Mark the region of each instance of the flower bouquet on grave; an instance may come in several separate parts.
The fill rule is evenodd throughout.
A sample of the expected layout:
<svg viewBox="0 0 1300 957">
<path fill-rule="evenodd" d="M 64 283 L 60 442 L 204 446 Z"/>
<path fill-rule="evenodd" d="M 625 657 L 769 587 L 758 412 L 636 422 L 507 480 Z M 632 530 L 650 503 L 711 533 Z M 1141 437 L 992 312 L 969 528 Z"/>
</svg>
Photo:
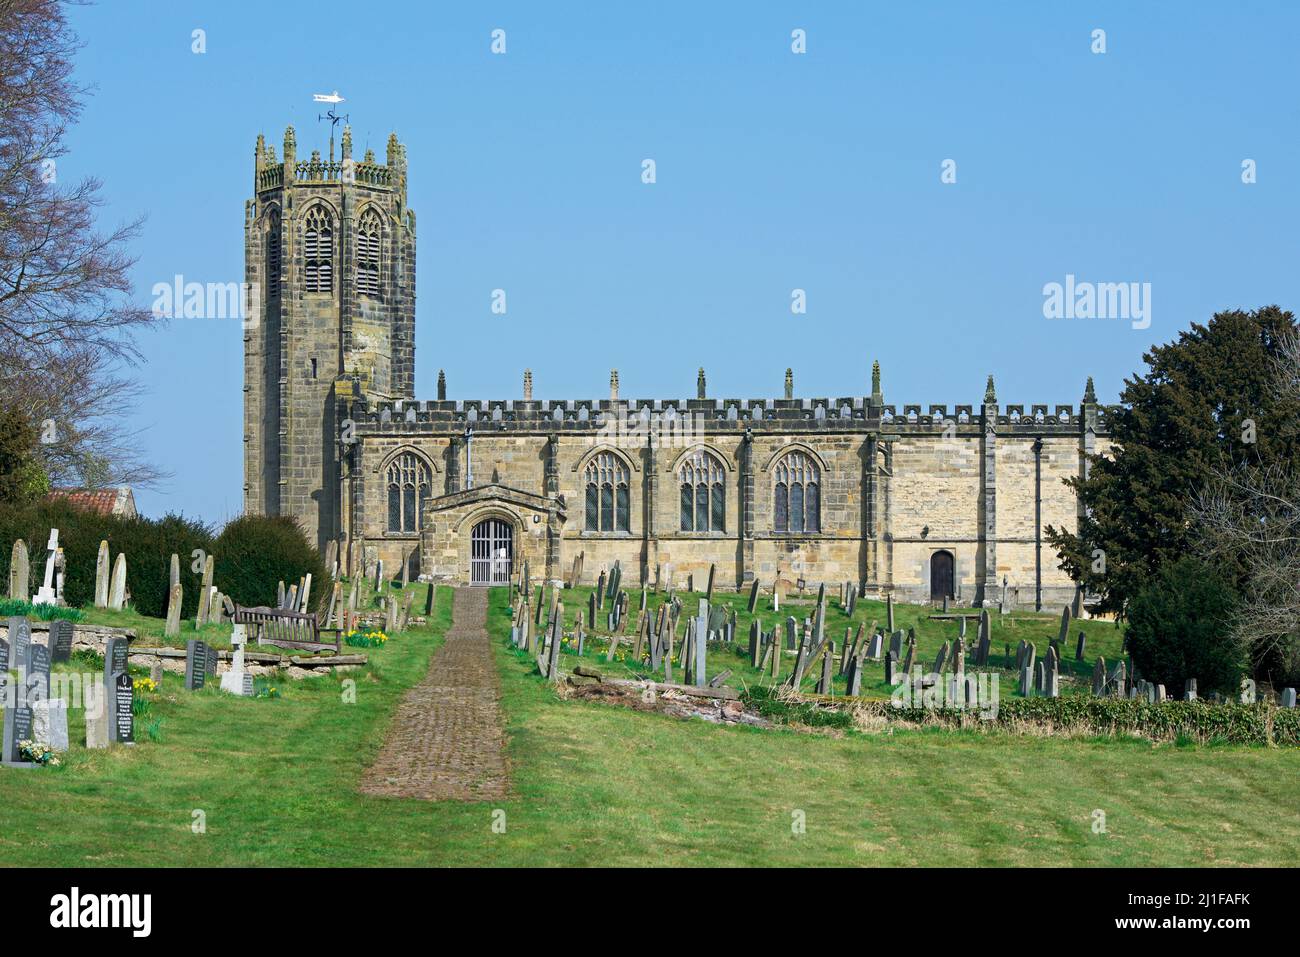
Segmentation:
<svg viewBox="0 0 1300 957">
<path fill-rule="evenodd" d="M 41 766 L 50 767 L 61 767 L 61 761 L 54 750 L 45 744 L 40 744 L 30 740 L 21 740 L 19 744 L 19 752 L 22 759 Z"/>
</svg>

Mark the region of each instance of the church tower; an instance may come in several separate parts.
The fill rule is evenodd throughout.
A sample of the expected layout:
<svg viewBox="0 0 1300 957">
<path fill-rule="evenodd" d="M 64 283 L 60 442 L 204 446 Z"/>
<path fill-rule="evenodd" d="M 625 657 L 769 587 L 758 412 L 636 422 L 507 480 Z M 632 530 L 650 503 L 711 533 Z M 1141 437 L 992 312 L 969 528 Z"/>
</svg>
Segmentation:
<svg viewBox="0 0 1300 957">
<path fill-rule="evenodd" d="M 294 128 L 285 130 L 282 162 L 259 134 L 255 148 L 254 194 L 245 211 L 245 263 L 250 305 L 244 333 L 244 506 L 246 513 L 295 516 L 318 548 L 342 533 L 341 470 L 345 449 L 345 411 L 355 399 L 369 398 L 375 401 L 413 398 L 416 216 L 407 206 L 407 164 L 405 150 L 394 134 L 388 138 L 386 164 L 378 164 L 371 150 L 354 162 L 350 127 L 343 130 L 340 158 L 323 160 L 315 150 L 308 161 L 298 160 Z"/>
</svg>

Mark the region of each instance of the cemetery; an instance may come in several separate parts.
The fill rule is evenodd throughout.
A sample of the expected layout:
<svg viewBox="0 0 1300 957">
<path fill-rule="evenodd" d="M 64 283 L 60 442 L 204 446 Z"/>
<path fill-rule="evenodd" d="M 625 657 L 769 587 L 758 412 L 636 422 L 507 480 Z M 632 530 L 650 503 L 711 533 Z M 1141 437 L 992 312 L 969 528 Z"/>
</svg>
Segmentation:
<svg viewBox="0 0 1300 957">
<path fill-rule="evenodd" d="M 642 863 L 635 856 L 657 841 L 669 856 L 719 863 L 852 863 L 864 852 L 841 837 L 864 826 L 878 837 L 873 862 L 909 863 L 921 850 L 906 844 L 942 816 L 957 833 L 942 852 L 960 862 L 1034 863 L 1067 851 L 1079 863 L 1196 863 L 1207 852 L 1220 862 L 1265 863 L 1275 851 L 1224 840 L 1212 823 L 1220 814 L 1252 830 L 1251 808 L 1278 796 L 1300 745 L 1293 692 L 1264 690 L 1253 704 L 1168 693 L 1125 671 L 1124 631 L 1109 620 L 943 603 L 915 605 L 860 597 L 856 585 L 781 580 L 726 592 L 707 579 L 628 583 L 619 564 L 596 570 L 595 584 L 533 581 L 526 565 L 508 587 L 453 589 L 386 577 L 377 563 L 363 576 L 333 580 L 315 606 L 327 648 L 301 649 L 210 601 L 209 620 L 154 618 L 114 604 L 111 578 L 102 606 L 59 610 L 81 618 L 42 620 L 51 607 L 0 623 L 0 664 L 29 691 L 7 707 L 0 791 L 20 821 L 38 822 L 94 783 L 101 822 L 149 821 L 152 850 L 94 848 L 98 840 L 71 816 L 48 842 L 59 862 L 164 863 L 193 857 L 208 863 L 274 862 L 279 844 L 312 834 L 312 850 L 295 850 L 295 863 L 310 864 L 344 852 L 364 863 Z M 457 697 L 439 684 L 431 699 L 415 697 L 437 672 L 438 652 L 465 626 L 483 635 L 501 731 L 485 743 L 460 733 L 461 760 L 482 778 L 484 748 L 505 757 L 481 797 L 411 785 L 406 711 L 445 707 Z M 1077 847 L 1059 808 L 1075 805 L 1082 829 L 1102 790 L 1135 841 Z M 1193 842 L 1173 838 L 1137 810 L 1157 791 L 1192 817 Z M 984 795 L 964 812 L 918 795 L 951 775 Z M 480 817 L 499 805 L 531 836 L 520 844 L 493 842 Z M 792 850 L 785 822 L 794 807 L 829 817 L 823 831 Z M 310 815 L 308 794 L 341 803 L 359 825 L 344 832 Z M 604 801 L 623 809 L 615 832 L 591 831 L 592 785 L 599 780 Z M 1009 807 L 1039 842 L 975 840 L 975 834 L 1011 827 Z M 589 834 L 577 856 L 534 843 L 539 828 L 561 846 L 575 827 Z M 10 863 L 36 863 L 32 850 L 10 841 L 0 853 Z M 1010 773 L 1025 782 L 998 798 L 985 785 Z M 232 818 L 231 797 L 246 785 L 260 797 Z M 999 685 L 994 721 L 982 715 L 991 678 Z M 986 685 L 968 702 L 964 677 L 979 674 Z M 207 580 L 203 566 L 179 576 L 180 587 Z M 284 588 L 285 611 L 300 616 L 292 596 L 305 580 Z M 1115 798 L 1114 776 L 1140 778 Z M 682 807 L 672 822 L 655 808 Z M 191 828 L 201 811 L 202 840 Z M 436 824 L 420 808 L 438 807 Z"/>
</svg>

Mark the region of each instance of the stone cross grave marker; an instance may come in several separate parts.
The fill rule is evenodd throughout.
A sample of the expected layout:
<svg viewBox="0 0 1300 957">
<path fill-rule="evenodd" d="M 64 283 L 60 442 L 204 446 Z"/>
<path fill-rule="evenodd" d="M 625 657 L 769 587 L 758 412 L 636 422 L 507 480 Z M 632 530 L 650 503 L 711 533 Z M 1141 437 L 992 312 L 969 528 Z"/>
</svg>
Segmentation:
<svg viewBox="0 0 1300 957">
<path fill-rule="evenodd" d="M 55 564 L 58 551 L 58 529 L 52 527 L 47 545 L 48 552 L 42 586 L 38 588 L 37 593 L 33 600 L 33 604 L 55 604 L 57 600 L 55 585 Z"/>
</svg>

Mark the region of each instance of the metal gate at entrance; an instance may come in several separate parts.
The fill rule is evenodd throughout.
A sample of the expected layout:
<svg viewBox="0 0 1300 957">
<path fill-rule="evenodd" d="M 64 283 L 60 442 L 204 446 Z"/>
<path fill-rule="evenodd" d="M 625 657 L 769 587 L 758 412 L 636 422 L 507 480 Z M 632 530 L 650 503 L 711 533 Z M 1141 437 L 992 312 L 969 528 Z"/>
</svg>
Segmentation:
<svg viewBox="0 0 1300 957">
<path fill-rule="evenodd" d="M 471 585 L 502 585 L 511 583 L 513 556 L 513 532 L 510 523 L 499 519 L 487 519 L 476 525 L 471 532 Z"/>
</svg>

